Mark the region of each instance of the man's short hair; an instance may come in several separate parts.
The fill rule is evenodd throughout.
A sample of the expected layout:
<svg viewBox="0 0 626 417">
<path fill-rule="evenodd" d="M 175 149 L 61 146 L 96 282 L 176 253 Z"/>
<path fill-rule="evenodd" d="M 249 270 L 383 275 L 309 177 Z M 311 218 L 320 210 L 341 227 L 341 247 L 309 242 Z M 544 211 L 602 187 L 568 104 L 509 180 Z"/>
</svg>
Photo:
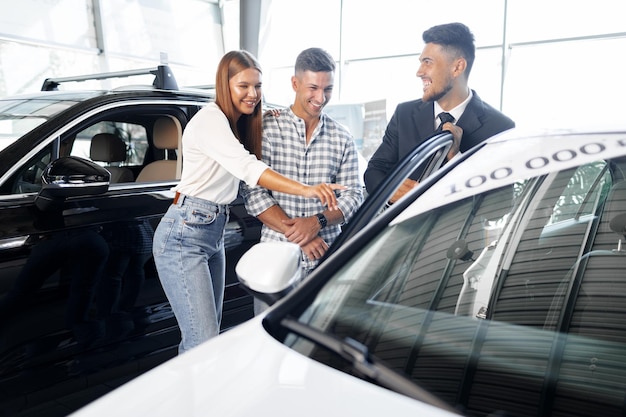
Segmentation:
<svg viewBox="0 0 626 417">
<path fill-rule="evenodd" d="M 300 53 L 296 59 L 295 68 L 295 73 L 306 71 L 319 72 L 335 72 L 335 62 L 329 53 L 320 48 L 308 48 Z"/>
<path fill-rule="evenodd" d="M 451 23 L 434 26 L 424 31 L 422 36 L 424 43 L 432 43 L 440 45 L 449 50 L 453 50 L 467 61 L 467 76 L 469 76 L 475 57 L 475 53 L 474 36 L 468 27 L 461 23 Z"/>
</svg>

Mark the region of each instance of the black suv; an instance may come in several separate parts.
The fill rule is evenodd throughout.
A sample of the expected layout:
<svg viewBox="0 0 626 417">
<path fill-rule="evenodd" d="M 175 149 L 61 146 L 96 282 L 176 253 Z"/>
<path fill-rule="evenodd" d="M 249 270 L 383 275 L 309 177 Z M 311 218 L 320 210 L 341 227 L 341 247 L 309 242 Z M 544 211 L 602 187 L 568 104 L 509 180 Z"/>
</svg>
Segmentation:
<svg viewBox="0 0 626 417">
<path fill-rule="evenodd" d="M 215 97 L 210 89 L 179 89 L 168 65 L 151 69 L 45 80 L 39 93 L 0 99 L 0 415 L 65 415 L 176 354 L 180 336 L 174 316 L 160 285 L 153 262 L 151 248 L 154 228 L 173 200 L 172 188 L 180 176 L 180 143 L 182 132 L 193 115 Z M 233 267 L 241 255 L 259 239 L 260 223 L 247 214 L 240 200 L 233 205 L 225 236 L 228 264 L 223 323 L 223 331 L 253 316 L 252 298 L 237 285 Z M 61 83 L 145 74 L 154 75 L 154 85 L 102 91 L 57 91 Z"/>
</svg>

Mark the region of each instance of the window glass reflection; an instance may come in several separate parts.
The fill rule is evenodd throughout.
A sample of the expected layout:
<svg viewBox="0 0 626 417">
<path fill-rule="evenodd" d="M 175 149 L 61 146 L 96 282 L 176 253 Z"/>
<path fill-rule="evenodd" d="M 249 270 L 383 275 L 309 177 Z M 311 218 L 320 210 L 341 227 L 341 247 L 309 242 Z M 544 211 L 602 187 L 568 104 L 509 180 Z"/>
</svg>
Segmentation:
<svg viewBox="0 0 626 417">
<path fill-rule="evenodd" d="M 587 0 L 508 0 L 507 40 L 511 43 L 532 42 L 546 40 L 588 36 L 611 33 L 624 33 L 624 23 L 623 14 L 619 12 L 624 6 L 623 0 L 594 0 L 592 4 Z M 558 15 L 558 25 L 555 19 Z"/>
<path fill-rule="evenodd" d="M 510 59 L 505 77 L 503 111 L 515 120 L 518 126 L 543 127 L 579 127 L 603 122 L 608 125 L 622 119 L 621 100 L 626 94 L 626 83 L 611 81 L 621 79 L 623 57 L 617 51 L 626 50 L 626 38 L 620 39 L 577 41 L 514 47 L 510 51 Z M 592 67 L 592 76 L 589 76 L 589 66 L 582 64 L 584 57 L 599 57 L 602 63 L 596 62 Z M 581 100 L 589 98 L 600 105 L 592 106 L 580 106 Z M 564 67 L 564 63 L 573 61 L 573 65 L 567 65 L 568 70 L 555 70 Z"/>
</svg>

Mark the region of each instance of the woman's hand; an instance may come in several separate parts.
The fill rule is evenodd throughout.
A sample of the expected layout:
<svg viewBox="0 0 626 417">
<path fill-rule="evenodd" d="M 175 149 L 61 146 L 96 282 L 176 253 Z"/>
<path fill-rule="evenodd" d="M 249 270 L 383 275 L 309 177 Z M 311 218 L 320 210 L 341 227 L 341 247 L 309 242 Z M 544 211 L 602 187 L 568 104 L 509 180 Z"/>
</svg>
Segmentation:
<svg viewBox="0 0 626 417">
<path fill-rule="evenodd" d="M 267 116 L 271 115 L 275 117 L 278 117 L 280 114 L 280 110 L 277 108 L 273 108 L 275 109 L 270 109 L 266 111 L 265 110 L 264 117 Z"/>
<path fill-rule="evenodd" d="M 337 200 L 334 191 L 347 189 L 347 187 L 339 184 L 330 184 L 324 183 L 312 186 L 307 185 L 297 181 L 292 180 L 280 174 L 268 167 L 260 176 L 257 184 L 270 190 L 311 198 L 318 198 L 323 205 L 327 206 L 331 210 L 337 210 Z"/>
<path fill-rule="evenodd" d="M 337 200 L 335 195 L 334 190 L 344 190 L 348 187 L 338 184 L 332 184 L 322 183 L 314 186 L 308 186 L 305 193 L 305 197 L 314 198 L 319 198 L 323 205 L 327 206 L 331 210 L 337 210 Z"/>
</svg>

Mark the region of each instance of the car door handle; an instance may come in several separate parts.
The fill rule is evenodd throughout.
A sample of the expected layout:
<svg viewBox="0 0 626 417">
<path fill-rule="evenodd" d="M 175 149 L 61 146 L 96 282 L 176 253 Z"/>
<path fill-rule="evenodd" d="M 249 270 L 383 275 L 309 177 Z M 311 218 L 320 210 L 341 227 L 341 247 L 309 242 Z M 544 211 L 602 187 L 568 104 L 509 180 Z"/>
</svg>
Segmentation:
<svg viewBox="0 0 626 417">
<path fill-rule="evenodd" d="M 24 246 L 29 237 L 28 235 L 26 236 L 19 236 L 10 238 L 0 239 L 0 250 L 7 250 L 17 248 Z"/>
</svg>

